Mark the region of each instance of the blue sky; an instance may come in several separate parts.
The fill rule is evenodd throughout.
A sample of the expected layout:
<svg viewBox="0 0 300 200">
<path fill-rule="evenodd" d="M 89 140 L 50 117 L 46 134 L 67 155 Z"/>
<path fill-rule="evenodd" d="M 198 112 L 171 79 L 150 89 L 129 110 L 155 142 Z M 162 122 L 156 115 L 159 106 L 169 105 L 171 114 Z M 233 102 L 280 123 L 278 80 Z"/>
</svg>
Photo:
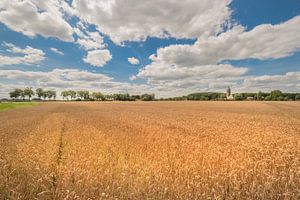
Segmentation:
<svg viewBox="0 0 300 200">
<path fill-rule="evenodd" d="M 109 1 L 95 1 L 76 0 L 63 2 L 55 0 L 44 2 L 36 0 L 3 0 L 0 5 L 0 97 L 7 97 L 7 93 L 14 88 L 30 86 L 35 88 L 42 87 L 60 91 L 66 89 L 84 89 L 106 93 L 123 92 L 138 94 L 146 92 L 155 93 L 159 96 L 174 96 L 203 91 L 223 91 L 229 84 L 235 92 L 279 89 L 290 92 L 299 92 L 300 76 L 300 1 L 296 0 L 283 1 L 259 0 L 248 1 L 234 0 L 198 0 L 186 2 L 176 2 L 165 0 L 148 1 L 144 4 L 137 0 L 130 0 L 125 3 L 121 0 Z"/>
</svg>

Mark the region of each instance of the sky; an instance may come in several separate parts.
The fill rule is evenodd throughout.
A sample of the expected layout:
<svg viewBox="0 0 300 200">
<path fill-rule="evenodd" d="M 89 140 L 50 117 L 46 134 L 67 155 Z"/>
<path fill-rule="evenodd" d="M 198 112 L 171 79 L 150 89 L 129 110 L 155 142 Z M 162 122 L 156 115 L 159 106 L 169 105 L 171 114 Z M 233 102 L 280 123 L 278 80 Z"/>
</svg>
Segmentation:
<svg viewBox="0 0 300 200">
<path fill-rule="evenodd" d="M 0 5 L 0 98 L 8 97 L 8 92 L 16 88 L 31 87 L 35 88 L 54 89 L 59 92 L 67 89 L 97 91 L 108 94 L 115 93 L 128 93 L 132 94 L 155 93 L 157 97 L 181 96 L 196 92 L 224 92 L 229 85 L 233 92 L 247 92 L 268 91 L 279 89 L 285 92 L 300 92 L 300 0 L 294 0 L 188 0 L 184 1 L 164 0 L 151 0 L 147 1 L 133 0 L 19 0 L 1 0 Z"/>
</svg>

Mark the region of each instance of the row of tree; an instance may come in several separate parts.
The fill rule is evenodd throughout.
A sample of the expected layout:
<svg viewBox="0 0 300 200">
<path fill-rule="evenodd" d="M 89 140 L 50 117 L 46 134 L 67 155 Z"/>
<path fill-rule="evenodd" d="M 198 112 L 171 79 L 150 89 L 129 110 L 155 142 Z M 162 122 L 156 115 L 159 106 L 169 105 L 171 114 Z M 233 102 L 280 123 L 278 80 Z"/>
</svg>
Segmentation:
<svg viewBox="0 0 300 200">
<path fill-rule="evenodd" d="M 111 101 L 115 100 L 120 101 L 134 101 L 138 100 L 147 101 L 151 101 L 155 100 L 155 95 L 153 94 L 132 95 L 126 94 L 114 94 L 106 95 L 99 92 L 92 92 L 85 90 L 73 91 L 75 90 L 66 90 L 61 92 L 61 96 L 66 100 L 89 101 Z M 279 90 L 274 90 L 269 93 L 258 91 L 260 92 L 254 93 L 237 93 L 233 95 L 234 99 L 239 101 L 246 100 L 255 100 L 260 101 L 264 100 L 269 101 L 283 101 L 300 100 L 300 93 L 284 93 Z M 29 102 L 34 95 L 38 96 L 35 100 L 45 99 L 51 100 L 55 100 L 57 96 L 56 91 L 52 90 L 46 90 L 39 88 L 34 91 L 31 87 L 27 87 L 24 89 L 15 89 L 9 93 L 11 99 L 18 100 L 24 100 L 28 97 Z M 195 93 L 180 97 L 164 98 L 159 99 L 162 100 L 172 100 L 176 101 L 189 100 L 227 100 L 225 93 L 209 92 L 204 93 Z"/>
<path fill-rule="evenodd" d="M 24 89 L 20 89 L 18 88 L 10 92 L 9 93 L 10 98 L 16 100 L 25 100 L 25 99 L 27 96 L 29 101 L 30 101 L 32 97 L 36 94 L 40 99 L 43 98 L 44 100 L 48 98 L 49 100 L 51 99 L 55 100 L 56 98 L 56 92 L 52 90 L 45 90 L 45 91 L 41 88 L 36 89 L 35 93 L 34 91 L 31 87 L 27 87 Z"/>
<path fill-rule="evenodd" d="M 121 101 L 133 101 L 140 100 L 147 101 L 151 101 L 155 100 L 155 95 L 153 94 L 132 95 L 126 94 L 110 94 L 106 95 L 101 93 L 102 92 L 90 92 L 86 90 L 81 90 L 77 91 L 71 90 L 66 90 L 61 92 L 61 97 L 62 95 L 63 99 L 70 100 L 74 100 L 81 101 L 79 100 L 92 101 L 110 101 L 114 100 Z"/>
<path fill-rule="evenodd" d="M 260 92 L 254 93 L 239 93 L 233 94 L 234 100 L 240 101 L 245 100 L 254 100 L 261 101 L 265 100 L 268 101 L 289 101 L 300 100 L 300 93 L 283 93 L 282 91 L 278 90 L 274 90 L 269 93 L 258 91 Z M 162 98 L 159 100 L 171 100 L 175 101 L 190 100 L 201 100 L 205 101 L 214 100 L 227 100 L 226 96 L 227 95 L 223 93 L 211 92 L 205 92 L 203 93 L 193 93 L 186 96 L 167 98 Z"/>
<path fill-rule="evenodd" d="M 92 92 L 85 90 L 73 91 L 75 90 L 66 90 L 61 92 L 61 94 L 62 98 L 66 100 L 87 101 L 110 101 L 114 100 L 121 101 L 137 101 L 135 100 L 151 101 L 155 100 L 155 95 L 153 94 L 132 95 L 126 94 L 117 94 L 105 95 L 100 92 Z M 17 88 L 10 92 L 9 93 L 10 98 L 14 100 L 25 100 L 27 97 L 30 102 L 32 98 L 32 97 L 36 96 L 38 97 L 33 100 L 49 99 L 47 100 L 55 100 L 57 96 L 56 91 L 50 90 L 45 90 L 41 88 L 36 89 L 35 91 L 30 87 L 26 87 L 25 89 L 21 89 Z"/>
<path fill-rule="evenodd" d="M 300 93 L 283 93 L 282 91 L 278 90 L 274 90 L 269 93 L 259 91 L 258 93 L 238 93 L 234 95 L 234 99 L 237 100 L 252 100 L 263 101 L 261 100 L 270 101 L 289 101 L 300 100 Z"/>
</svg>

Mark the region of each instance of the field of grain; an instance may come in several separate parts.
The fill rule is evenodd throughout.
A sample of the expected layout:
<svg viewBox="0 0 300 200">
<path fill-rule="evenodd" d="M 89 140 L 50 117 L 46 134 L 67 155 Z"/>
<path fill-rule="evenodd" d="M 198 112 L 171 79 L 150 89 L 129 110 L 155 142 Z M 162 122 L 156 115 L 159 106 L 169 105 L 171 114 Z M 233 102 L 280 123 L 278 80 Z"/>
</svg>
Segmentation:
<svg viewBox="0 0 300 200">
<path fill-rule="evenodd" d="M 0 112 L 0 199 L 300 199 L 300 102 L 128 102 L 74 103 L 43 103 L 34 107 Z"/>
</svg>

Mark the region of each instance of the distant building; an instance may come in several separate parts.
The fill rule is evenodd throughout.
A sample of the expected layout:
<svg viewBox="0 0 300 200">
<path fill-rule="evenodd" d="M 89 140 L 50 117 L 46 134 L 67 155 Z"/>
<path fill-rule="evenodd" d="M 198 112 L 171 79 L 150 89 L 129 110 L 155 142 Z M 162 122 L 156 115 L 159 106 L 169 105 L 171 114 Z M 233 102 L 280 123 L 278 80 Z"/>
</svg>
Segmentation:
<svg viewBox="0 0 300 200">
<path fill-rule="evenodd" d="M 226 99 L 229 100 L 233 100 L 234 98 L 231 92 L 231 87 L 230 89 L 229 85 L 226 91 Z"/>
<path fill-rule="evenodd" d="M 231 94 L 231 90 L 229 86 L 228 87 L 226 91 L 226 97 L 229 97 Z"/>
</svg>

